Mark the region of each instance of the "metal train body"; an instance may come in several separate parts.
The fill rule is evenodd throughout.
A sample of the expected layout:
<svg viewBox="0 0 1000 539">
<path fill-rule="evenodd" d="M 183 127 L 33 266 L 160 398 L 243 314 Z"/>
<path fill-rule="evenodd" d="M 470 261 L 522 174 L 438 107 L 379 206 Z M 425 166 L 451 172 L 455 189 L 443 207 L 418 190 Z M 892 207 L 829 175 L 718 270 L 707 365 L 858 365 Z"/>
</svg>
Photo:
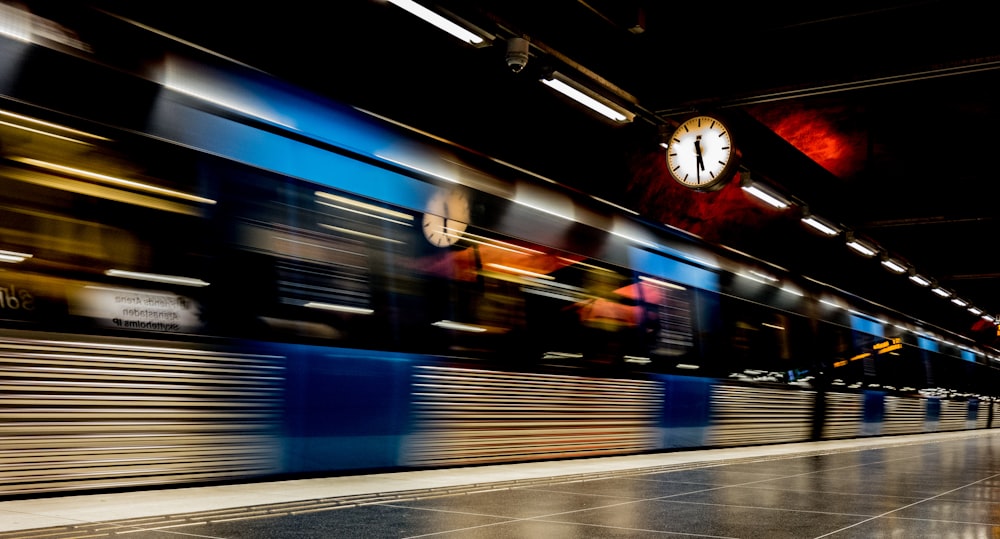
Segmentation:
<svg viewBox="0 0 1000 539">
<path fill-rule="evenodd" d="M 997 373 L 993 359 L 975 348 L 959 346 L 913 320 L 741 256 L 479 155 L 458 149 L 372 115 L 315 97 L 250 69 L 164 48 L 154 69 L 108 65 L 77 45 L 0 37 L 0 149 L 0 255 L 5 256 L 0 282 L 0 496 L 274 477 L 494 463 L 994 427 Z"/>
</svg>

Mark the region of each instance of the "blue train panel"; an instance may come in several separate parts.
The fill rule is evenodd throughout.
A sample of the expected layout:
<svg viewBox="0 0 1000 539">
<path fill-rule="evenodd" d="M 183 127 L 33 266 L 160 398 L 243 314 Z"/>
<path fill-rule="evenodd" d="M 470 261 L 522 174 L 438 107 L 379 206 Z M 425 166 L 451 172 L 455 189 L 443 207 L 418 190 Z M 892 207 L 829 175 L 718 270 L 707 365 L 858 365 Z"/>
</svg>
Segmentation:
<svg viewBox="0 0 1000 539">
<path fill-rule="evenodd" d="M 871 436 L 880 434 L 885 420 L 885 392 L 877 391 L 864 391 L 863 419 L 860 435 Z"/>
<path fill-rule="evenodd" d="M 639 271 L 697 288 L 715 292 L 720 290 L 719 278 L 717 273 L 698 267 L 693 264 L 684 262 L 670 258 L 639 248 L 630 246 L 629 251 L 629 257 L 633 268 Z M 662 249 L 668 249 L 661 246 Z"/>
<path fill-rule="evenodd" d="M 664 399 L 658 428 L 660 432 L 660 447 L 665 449 L 670 448 L 684 448 L 704 446 L 708 435 L 711 411 L 711 388 L 716 381 L 710 378 L 670 375 L 658 375 L 653 378 L 660 382 L 664 389 Z"/>
<path fill-rule="evenodd" d="M 400 448 L 410 429 L 410 387 L 413 357 L 407 355 L 306 345 L 276 344 L 260 344 L 265 353 L 286 357 L 286 367 L 282 470 L 286 473 L 295 473 L 339 470 L 390 468 L 400 465 Z"/>
<path fill-rule="evenodd" d="M 323 148 L 298 141 L 186 105 L 182 101 L 163 94 L 157 102 L 151 116 L 150 133 L 171 140 L 177 140 L 212 153 L 278 173 L 309 180 L 408 208 L 422 208 L 425 200 L 429 199 L 434 189 L 432 185 L 335 153 Z"/>
</svg>

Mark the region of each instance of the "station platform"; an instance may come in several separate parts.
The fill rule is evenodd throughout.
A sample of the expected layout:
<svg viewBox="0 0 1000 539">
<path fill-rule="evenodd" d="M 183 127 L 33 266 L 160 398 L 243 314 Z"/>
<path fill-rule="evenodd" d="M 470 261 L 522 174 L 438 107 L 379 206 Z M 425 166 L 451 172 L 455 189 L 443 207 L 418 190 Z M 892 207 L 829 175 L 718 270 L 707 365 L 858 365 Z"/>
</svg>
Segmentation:
<svg viewBox="0 0 1000 539">
<path fill-rule="evenodd" d="M 661 453 L 644 455 L 231 484 L 0 501 L 0 539 L 46 539 L 126 537 L 143 539 L 228 538 L 240 539 L 299 538 L 700 538 L 990 538 L 1000 536 L 1000 429 Z"/>
</svg>

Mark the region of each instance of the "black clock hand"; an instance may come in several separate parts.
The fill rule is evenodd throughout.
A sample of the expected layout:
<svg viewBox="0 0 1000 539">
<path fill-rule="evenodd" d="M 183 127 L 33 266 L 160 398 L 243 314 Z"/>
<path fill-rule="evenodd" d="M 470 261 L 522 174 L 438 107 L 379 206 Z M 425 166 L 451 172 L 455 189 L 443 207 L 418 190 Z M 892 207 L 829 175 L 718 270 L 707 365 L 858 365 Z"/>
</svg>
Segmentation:
<svg viewBox="0 0 1000 539">
<path fill-rule="evenodd" d="M 694 142 L 694 145 L 696 153 L 696 178 L 698 183 L 700 184 L 700 171 L 705 169 L 702 155 L 700 145 L 700 139 L 696 139 Z"/>
</svg>

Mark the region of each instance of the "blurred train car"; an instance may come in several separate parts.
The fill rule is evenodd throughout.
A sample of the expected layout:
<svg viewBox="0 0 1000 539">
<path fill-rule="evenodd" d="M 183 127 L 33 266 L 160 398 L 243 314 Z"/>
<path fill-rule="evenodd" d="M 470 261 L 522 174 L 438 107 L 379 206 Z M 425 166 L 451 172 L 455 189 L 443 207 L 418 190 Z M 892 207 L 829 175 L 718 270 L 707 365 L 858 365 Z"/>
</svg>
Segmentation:
<svg viewBox="0 0 1000 539">
<path fill-rule="evenodd" d="M 0 50 L 0 455 L 0 496 L 375 470 L 464 465 L 994 427 L 998 376 L 990 351 L 958 345 L 905 316 L 642 219 L 634 214 L 355 109 L 321 98 L 123 22 L 115 56 L 80 40 L 70 29 L 4 6 Z"/>
</svg>

